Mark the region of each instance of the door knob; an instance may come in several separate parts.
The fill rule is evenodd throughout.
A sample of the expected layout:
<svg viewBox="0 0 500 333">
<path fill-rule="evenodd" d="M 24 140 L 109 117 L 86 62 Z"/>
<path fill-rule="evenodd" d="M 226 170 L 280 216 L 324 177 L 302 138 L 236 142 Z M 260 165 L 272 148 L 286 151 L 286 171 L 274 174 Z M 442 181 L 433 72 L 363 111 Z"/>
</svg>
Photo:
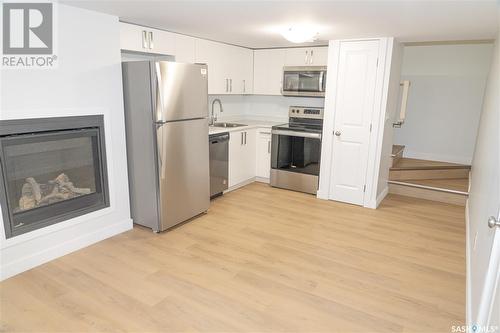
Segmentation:
<svg viewBox="0 0 500 333">
<path fill-rule="evenodd" d="M 335 134 L 337 136 L 341 136 L 341 132 L 339 131 L 335 131 L 334 135 Z"/>
<path fill-rule="evenodd" d="M 488 219 L 488 225 L 490 228 L 499 227 L 500 227 L 500 221 L 495 218 L 494 216 L 490 216 Z"/>
</svg>

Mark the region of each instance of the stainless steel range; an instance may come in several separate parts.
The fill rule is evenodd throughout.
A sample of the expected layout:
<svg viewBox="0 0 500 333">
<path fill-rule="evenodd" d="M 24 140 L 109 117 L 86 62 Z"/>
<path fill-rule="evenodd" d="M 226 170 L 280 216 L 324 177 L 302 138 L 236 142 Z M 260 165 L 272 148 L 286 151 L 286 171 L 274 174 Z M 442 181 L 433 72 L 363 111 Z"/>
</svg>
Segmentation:
<svg viewBox="0 0 500 333">
<path fill-rule="evenodd" d="M 309 193 L 316 194 L 318 187 L 320 164 L 321 142 L 323 123 L 323 108 L 315 107 L 309 107 L 291 106 L 289 109 L 289 123 L 272 127 L 271 167 L 270 180 L 271 186 Z"/>
</svg>

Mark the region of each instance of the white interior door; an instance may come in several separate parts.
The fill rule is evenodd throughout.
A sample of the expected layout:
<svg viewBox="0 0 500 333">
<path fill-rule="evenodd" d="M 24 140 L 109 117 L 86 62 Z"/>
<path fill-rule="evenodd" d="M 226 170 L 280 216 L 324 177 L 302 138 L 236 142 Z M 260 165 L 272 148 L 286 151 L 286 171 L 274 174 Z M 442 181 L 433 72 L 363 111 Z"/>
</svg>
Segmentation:
<svg viewBox="0 0 500 333">
<path fill-rule="evenodd" d="M 369 148 L 370 126 L 373 112 L 375 108 L 374 104 L 377 68 L 377 61 L 379 49 L 379 40 L 365 41 L 342 42 L 339 53 L 338 76 L 336 82 L 336 95 L 333 145 L 330 193 L 330 199 L 361 205 L 363 204 Z"/>
<path fill-rule="evenodd" d="M 492 232 L 493 236 L 488 264 L 484 273 L 484 284 L 481 296 L 481 300 L 479 306 L 477 319 L 474 324 L 487 327 L 497 327 L 500 329 L 500 253 L 500 226 L 496 226 Z M 479 246 L 491 246 L 487 243 Z M 496 219 L 500 221 L 500 214 Z"/>
<path fill-rule="evenodd" d="M 500 325 L 500 313 L 499 309 L 500 297 L 500 226 L 490 227 L 488 221 L 490 217 L 500 219 L 500 134 L 497 127 L 500 122 L 499 94 L 500 84 L 498 74 L 500 70 L 500 45 L 497 39 L 495 46 L 490 73 L 485 92 L 481 116 L 472 165 L 470 181 L 471 183 L 467 205 L 468 211 L 468 221 L 467 225 L 468 237 L 467 257 L 468 261 L 468 323 L 472 325 L 479 325 L 480 331 L 487 332 L 486 326 Z"/>
</svg>

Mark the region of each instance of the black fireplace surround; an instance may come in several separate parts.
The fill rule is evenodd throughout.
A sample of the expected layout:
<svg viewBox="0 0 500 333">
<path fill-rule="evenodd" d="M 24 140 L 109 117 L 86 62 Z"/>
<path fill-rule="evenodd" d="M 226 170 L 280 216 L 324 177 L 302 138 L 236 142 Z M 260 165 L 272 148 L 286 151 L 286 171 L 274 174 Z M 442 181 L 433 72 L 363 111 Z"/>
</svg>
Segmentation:
<svg viewBox="0 0 500 333">
<path fill-rule="evenodd" d="M 104 208 L 109 206 L 109 198 L 105 148 L 103 116 L 99 115 L 86 116 L 6 120 L 0 121 L 0 201 L 5 229 L 6 238 L 12 237 Z"/>
</svg>

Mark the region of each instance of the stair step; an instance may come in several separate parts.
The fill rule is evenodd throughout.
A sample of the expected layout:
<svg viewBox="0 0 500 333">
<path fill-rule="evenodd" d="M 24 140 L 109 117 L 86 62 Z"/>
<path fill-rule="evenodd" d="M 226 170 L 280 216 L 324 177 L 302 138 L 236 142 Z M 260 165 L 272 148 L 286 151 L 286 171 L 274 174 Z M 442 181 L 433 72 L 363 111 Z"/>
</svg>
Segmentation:
<svg viewBox="0 0 500 333">
<path fill-rule="evenodd" d="M 401 158 L 396 165 L 391 168 L 390 171 L 415 170 L 449 170 L 453 169 L 470 170 L 472 166 L 466 165 L 446 162 L 425 160 L 409 158 Z"/>
<path fill-rule="evenodd" d="M 469 175 L 469 169 L 429 169 L 425 170 L 391 170 L 389 174 L 389 180 L 397 180 L 401 181 L 410 180 L 441 179 L 458 179 L 460 178 L 467 179 Z"/>
<path fill-rule="evenodd" d="M 447 203 L 464 206 L 468 197 L 468 192 L 464 190 L 464 184 L 468 183 L 468 179 L 456 180 L 453 183 L 446 179 L 441 179 L 439 180 L 405 181 L 395 181 L 393 180 L 389 181 L 389 193 L 397 194 L 412 197 Z M 443 186 L 446 182 L 449 188 L 437 187 L 438 186 Z"/>
</svg>

